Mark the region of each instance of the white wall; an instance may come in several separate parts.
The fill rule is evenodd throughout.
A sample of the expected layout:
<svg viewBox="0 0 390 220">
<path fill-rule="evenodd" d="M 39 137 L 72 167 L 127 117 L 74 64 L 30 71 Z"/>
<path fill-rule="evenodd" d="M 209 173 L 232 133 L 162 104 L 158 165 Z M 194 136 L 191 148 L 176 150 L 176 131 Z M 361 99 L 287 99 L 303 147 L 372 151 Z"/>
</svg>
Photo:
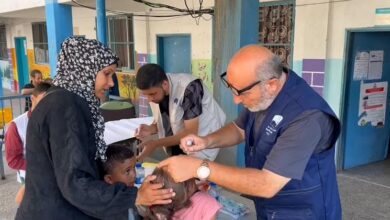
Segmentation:
<svg viewBox="0 0 390 220">
<path fill-rule="evenodd" d="M 329 4 L 311 4 L 305 5 L 306 0 L 296 1 L 296 5 L 295 27 L 294 36 L 294 51 L 293 55 L 295 60 L 300 60 L 304 58 L 316 59 L 320 59 L 325 57 L 326 51 L 326 46 L 328 23 L 328 12 Z"/>
<path fill-rule="evenodd" d="M 0 13 L 4 13 L 9 12 L 32 8 L 45 6 L 45 0 L 1 0 L 0 5 Z"/>
<path fill-rule="evenodd" d="M 345 35 L 345 30 L 348 28 L 358 28 L 371 27 L 375 26 L 375 10 L 378 8 L 390 8 L 390 0 L 353 0 L 335 4 L 333 4 L 332 11 L 333 16 L 330 21 L 331 25 L 329 36 L 330 40 L 329 41 L 328 50 L 329 58 L 338 58 L 342 59 L 344 55 Z"/>
<path fill-rule="evenodd" d="M 296 0 L 296 7 L 295 28 L 294 45 L 294 63 L 303 61 L 302 59 L 326 59 L 326 68 L 324 97 L 325 97 L 337 114 L 339 114 L 342 108 L 341 103 L 343 92 L 343 87 L 344 71 L 343 73 L 345 50 L 346 30 L 353 28 L 366 28 L 375 26 L 375 10 L 378 8 L 390 8 L 390 0 L 349 0 L 329 2 L 320 0 Z"/>
<path fill-rule="evenodd" d="M 203 15 L 207 20 L 200 18 L 198 26 L 195 20 L 189 16 L 166 18 L 162 18 L 134 16 L 134 35 L 135 49 L 138 53 L 157 54 L 156 41 L 157 35 L 182 34 L 190 34 L 192 47 L 191 48 L 192 59 L 211 59 L 212 51 L 212 23 L 211 16 L 207 15 Z M 86 35 L 87 38 L 96 38 L 95 21 L 96 11 L 78 7 L 72 7 L 73 19 L 74 33 L 80 35 Z M 135 14 L 143 14 L 148 13 L 151 15 L 165 15 L 173 14 L 172 10 L 151 8 L 138 3 Z M 167 1 L 154 1 L 181 8 L 185 8 L 184 2 L 180 0 L 171 0 Z M 204 2 L 204 7 L 209 7 L 214 4 L 214 1 L 209 0 Z M 124 2 L 121 4 L 125 7 L 120 11 L 131 12 L 127 7 L 129 3 Z M 82 3 L 93 5 L 93 2 L 86 1 Z M 113 5 L 111 1 L 107 1 L 107 5 Z M 192 3 L 188 6 L 192 8 Z M 196 3 L 194 7 L 199 7 Z"/>
<path fill-rule="evenodd" d="M 156 18 L 150 17 L 149 19 L 145 17 L 134 17 L 134 26 L 136 51 L 140 53 L 156 54 L 157 50 L 156 43 L 158 35 L 183 34 L 189 34 L 191 37 L 191 45 L 192 43 L 191 51 L 192 59 L 211 59 L 212 51 L 211 52 L 212 44 L 212 17 L 208 15 L 204 15 L 205 19 L 201 18 L 199 20 L 199 24 L 196 24 L 196 20 L 189 16 L 165 18 Z M 163 15 L 172 14 L 172 10 L 161 9 L 147 8 L 144 10 L 152 15 Z M 163 3 L 173 5 L 180 8 L 185 8 L 183 1 L 177 0 L 171 0 Z M 205 7 L 210 7 L 210 4 L 214 1 L 205 1 Z"/>
<path fill-rule="evenodd" d="M 9 48 L 13 48 L 15 47 L 15 43 L 14 38 L 17 37 L 26 37 L 27 43 L 27 48 L 29 49 L 33 49 L 32 23 L 35 22 L 40 22 L 45 20 L 37 19 L 9 19 L 6 25 L 7 33 L 7 47 Z"/>
<path fill-rule="evenodd" d="M 149 29 L 150 37 L 150 54 L 156 54 L 157 50 L 156 40 L 158 35 L 181 34 L 189 34 L 191 37 L 191 42 L 192 46 L 191 49 L 192 59 L 202 59 L 207 58 L 211 59 L 212 37 L 212 21 L 206 21 L 200 18 L 199 25 L 196 24 L 194 19 L 188 16 L 184 17 L 165 19 L 160 19 L 150 18 L 149 24 L 150 30 Z M 147 32 L 145 19 L 143 18 L 136 17 L 135 24 L 136 29 L 135 30 L 136 37 L 135 42 L 139 51 L 142 52 L 146 52 L 147 42 L 146 32 Z"/>
<path fill-rule="evenodd" d="M 352 28 L 373 27 L 375 24 L 375 8 L 386 8 L 390 7 L 390 0 L 359 0 L 337 1 L 330 3 L 318 0 L 297 0 L 296 5 L 295 30 L 294 43 L 294 60 L 300 60 L 303 58 L 335 58 L 342 59 L 344 54 L 345 34 L 345 29 Z"/>
<path fill-rule="evenodd" d="M 73 28 L 73 33 L 76 35 L 85 35 L 86 37 L 87 38 L 92 39 L 96 39 L 96 27 L 95 23 L 96 11 L 89 9 L 78 7 L 72 7 Z"/>
</svg>

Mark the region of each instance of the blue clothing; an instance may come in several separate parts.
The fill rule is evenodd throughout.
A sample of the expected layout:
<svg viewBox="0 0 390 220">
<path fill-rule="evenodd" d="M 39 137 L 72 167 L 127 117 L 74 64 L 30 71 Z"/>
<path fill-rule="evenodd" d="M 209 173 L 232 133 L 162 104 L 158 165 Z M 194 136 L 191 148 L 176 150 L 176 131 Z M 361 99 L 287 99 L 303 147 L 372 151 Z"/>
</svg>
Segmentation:
<svg viewBox="0 0 390 220">
<path fill-rule="evenodd" d="M 268 109 L 261 125 L 254 123 L 256 118 L 257 112 L 249 113 L 245 125 L 246 146 L 245 147 L 245 157 L 246 166 L 252 168 L 263 169 L 272 150 L 280 137 L 284 135 L 291 125 L 302 113 L 314 110 L 321 111 L 329 117 L 333 124 L 332 134 L 329 135 L 328 146 L 320 151 L 313 151 L 304 170 L 301 178 L 292 178 L 286 186 L 272 198 L 268 199 L 260 198 L 254 198 L 255 205 L 258 219 L 322 219 L 336 220 L 341 219 L 341 208 L 336 177 L 336 171 L 334 158 L 335 152 L 334 145 L 339 134 L 340 130 L 340 125 L 338 120 L 335 115 L 326 102 L 299 77 L 291 70 L 287 75 L 287 79 L 285 84 L 281 91 Z M 271 171 L 283 176 L 283 174 L 276 172 L 269 165 Z M 253 132 L 260 126 L 257 133 Z M 307 136 L 308 140 L 312 137 Z"/>
<path fill-rule="evenodd" d="M 290 123 L 288 127 L 278 139 L 267 156 L 267 159 L 263 167 L 263 168 L 271 171 L 279 175 L 293 179 L 302 179 L 304 171 L 314 151 L 316 153 L 323 151 L 329 147 L 334 128 L 332 119 L 326 114 L 318 110 L 308 110 L 299 115 Z M 244 109 L 234 123 L 241 129 L 245 130 L 245 124 L 250 114 L 249 109 Z M 254 113 L 256 114 L 254 124 L 261 125 L 268 111 L 264 110 Z M 260 134 L 260 130 L 261 126 L 254 126 L 253 131 L 254 134 Z"/>
</svg>

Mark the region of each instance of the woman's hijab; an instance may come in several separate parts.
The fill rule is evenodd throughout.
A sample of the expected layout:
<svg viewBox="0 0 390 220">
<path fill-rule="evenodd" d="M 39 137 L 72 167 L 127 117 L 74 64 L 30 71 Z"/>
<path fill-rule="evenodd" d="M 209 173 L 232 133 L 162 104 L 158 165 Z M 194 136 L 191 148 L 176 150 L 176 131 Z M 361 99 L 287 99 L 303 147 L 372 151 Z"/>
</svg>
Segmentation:
<svg viewBox="0 0 390 220">
<path fill-rule="evenodd" d="M 69 37 L 61 44 L 61 50 L 58 56 L 57 69 L 57 73 L 53 81 L 53 84 L 76 94 L 82 98 L 87 102 L 91 112 L 93 125 L 95 129 L 95 140 L 97 148 L 96 159 L 106 160 L 105 152 L 107 147 L 104 140 L 104 120 L 99 110 L 100 102 L 95 93 L 95 86 L 96 76 L 99 71 L 112 64 L 117 64 L 119 58 L 107 47 L 96 40 L 92 40 L 79 37 Z"/>
</svg>

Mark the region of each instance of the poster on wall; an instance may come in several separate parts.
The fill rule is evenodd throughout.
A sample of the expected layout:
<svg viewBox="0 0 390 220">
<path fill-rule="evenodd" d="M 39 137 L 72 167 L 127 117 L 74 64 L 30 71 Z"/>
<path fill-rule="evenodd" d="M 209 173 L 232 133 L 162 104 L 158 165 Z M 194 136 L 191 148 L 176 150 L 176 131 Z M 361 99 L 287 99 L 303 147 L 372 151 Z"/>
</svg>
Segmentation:
<svg viewBox="0 0 390 220">
<path fill-rule="evenodd" d="M 377 127 L 383 127 L 385 124 L 385 117 L 387 101 L 386 99 L 387 97 L 388 83 L 386 80 L 385 82 L 365 83 L 362 82 L 360 88 L 359 111 L 359 115 L 358 126 L 365 126 L 369 125 Z"/>
<path fill-rule="evenodd" d="M 380 79 L 382 78 L 384 51 L 382 50 L 378 50 L 376 51 L 370 51 L 369 67 L 368 74 L 368 79 L 371 80 L 376 79 Z"/>
<path fill-rule="evenodd" d="M 356 57 L 355 55 L 354 65 L 353 80 L 362 80 L 367 79 L 367 76 L 369 68 L 369 56 L 370 58 L 369 52 L 365 51 L 360 51 L 362 52 L 357 52 Z"/>
</svg>

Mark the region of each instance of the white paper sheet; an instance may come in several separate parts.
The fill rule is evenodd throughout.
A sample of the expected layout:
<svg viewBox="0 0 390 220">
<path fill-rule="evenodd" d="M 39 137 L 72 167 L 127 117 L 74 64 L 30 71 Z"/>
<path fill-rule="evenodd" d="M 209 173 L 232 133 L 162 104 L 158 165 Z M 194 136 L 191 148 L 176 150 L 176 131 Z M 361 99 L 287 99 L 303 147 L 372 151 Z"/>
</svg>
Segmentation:
<svg viewBox="0 0 390 220">
<path fill-rule="evenodd" d="M 141 117 L 143 118 L 122 119 L 123 120 L 112 121 L 106 122 L 105 125 L 104 138 L 107 145 L 113 143 L 124 140 L 132 138 L 135 136 L 135 130 L 142 124 L 146 124 L 150 125 L 153 121 L 153 117 Z"/>
<path fill-rule="evenodd" d="M 357 52 L 356 57 L 355 55 L 354 66 L 353 79 L 356 80 L 363 80 L 367 78 L 368 71 L 369 67 L 369 53 L 365 51 L 361 51 L 363 52 Z"/>
</svg>

